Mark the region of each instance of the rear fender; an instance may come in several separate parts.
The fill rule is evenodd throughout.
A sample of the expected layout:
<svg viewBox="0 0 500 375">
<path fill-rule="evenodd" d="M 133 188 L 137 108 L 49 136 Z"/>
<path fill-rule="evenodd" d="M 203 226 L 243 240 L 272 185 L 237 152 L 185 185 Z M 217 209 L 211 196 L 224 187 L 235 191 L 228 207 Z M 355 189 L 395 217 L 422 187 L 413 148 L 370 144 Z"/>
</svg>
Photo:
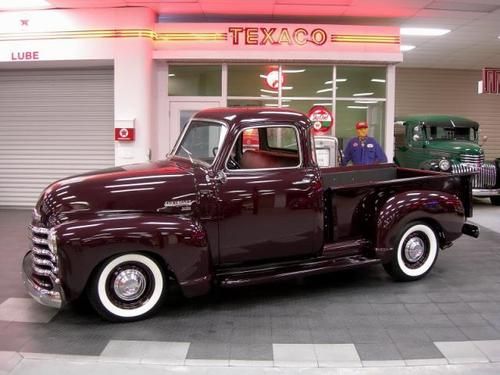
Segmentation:
<svg viewBox="0 0 500 375">
<path fill-rule="evenodd" d="M 173 273 L 185 295 L 190 296 L 204 294 L 210 289 L 212 277 L 211 265 L 207 239 L 205 230 L 198 222 L 189 217 L 148 214 L 136 214 L 128 215 L 122 214 L 118 216 L 98 217 L 64 223 L 55 228 L 58 237 L 59 259 L 61 272 L 61 281 L 69 300 L 74 300 L 83 292 L 89 278 L 98 265 L 108 258 L 121 254 L 133 252 L 139 252 L 149 254 L 163 265 L 166 271 Z"/>
<path fill-rule="evenodd" d="M 398 194 L 388 199 L 379 210 L 376 224 L 377 225 L 375 247 L 376 256 L 384 262 L 390 261 L 392 257 L 393 248 L 403 228 L 409 223 L 415 221 L 423 221 L 429 223 L 437 232 L 441 248 L 455 240 L 461 235 L 463 225 L 465 221 L 464 208 L 460 199 L 455 195 L 445 193 L 437 191 L 410 191 Z"/>
</svg>

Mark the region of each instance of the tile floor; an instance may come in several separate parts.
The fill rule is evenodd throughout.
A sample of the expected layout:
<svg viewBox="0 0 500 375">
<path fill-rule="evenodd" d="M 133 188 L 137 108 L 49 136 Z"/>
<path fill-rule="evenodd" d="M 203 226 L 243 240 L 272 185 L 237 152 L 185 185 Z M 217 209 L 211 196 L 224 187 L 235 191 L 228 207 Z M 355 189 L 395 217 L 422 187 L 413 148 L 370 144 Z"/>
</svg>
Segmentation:
<svg viewBox="0 0 500 375">
<path fill-rule="evenodd" d="M 495 215 L 491 206 L 478 201 L 474 221 L 481 225 L 482 232 L 479 240 L 463 237 L 441 254 L 432 272 L 424 279 L 414 283 L 395 283 L 379 267 L 308 278 L 304 280 L 235 290 L 226 290 L 200 298 L 186 299 L 176 293 L 172 295 L 157 316 L 145 321 L 127 324 L 111 324 L 103 321 L 86 307 L 70 307 L 58 312 L 39 305 L 26 296 L 20 278 L 20 264 L 27 247 L 26 226 L 30 216 L 29 211 L 0 210 L 0 250 L 3 260 L 0 264 L 0 276 L 3 286 L 0 290 L 0 374 L 18 371 L 21 362 L 24 373 L 30 373 L 33 363 L 49 365 L 46 358 L 71 361 L 102 363 L 100 369 L 112 364 L 154 366 L 174 366 L 181 365 L 218 367 L 267 368 L 274 366 L 311 367 L 351 367 L 354 374 L 357 367 L 435 365 L 463 366 L 465 373 L 475 366 L 484 366 L 485 373 L 495 373 L 500 356 L 500 216 Z"/>
</svg>

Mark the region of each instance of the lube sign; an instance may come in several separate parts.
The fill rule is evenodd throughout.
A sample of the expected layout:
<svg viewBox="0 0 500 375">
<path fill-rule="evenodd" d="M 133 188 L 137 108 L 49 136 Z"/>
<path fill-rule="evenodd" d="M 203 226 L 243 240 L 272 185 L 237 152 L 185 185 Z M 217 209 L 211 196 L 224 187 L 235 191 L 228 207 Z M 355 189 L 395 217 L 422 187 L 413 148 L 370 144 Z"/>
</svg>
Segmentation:
<svg viewBox="0 0 500 375">
<path fill-rule="evenodd" d="M 228 30 L 229 37 L 233 45 L 238 45 L 242 44 L 247 45 L 296 45 L 301 46 L 307 44 L 317 45 L 320 46 L 326 43 L 328 39 L 328 35 L 326 31 L 321 28 L 315 28 L 310 31 L 302 27 L 295 28 L 281 27 L 229 27 Z"/>
</svg>

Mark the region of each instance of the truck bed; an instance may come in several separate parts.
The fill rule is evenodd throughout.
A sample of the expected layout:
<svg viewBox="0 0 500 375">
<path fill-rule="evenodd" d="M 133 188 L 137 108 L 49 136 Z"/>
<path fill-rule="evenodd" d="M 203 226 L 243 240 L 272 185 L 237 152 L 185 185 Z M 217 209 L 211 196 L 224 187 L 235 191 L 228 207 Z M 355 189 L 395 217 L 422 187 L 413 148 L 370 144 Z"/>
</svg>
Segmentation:
<svg viewBox="0 0 500 375">
<path fill-rule="evenodd" d="M 369 238 L 367 228 L 373 229 L 376 225 L 368 224 L 367 220 L 376 220 L 375 216 L 370 218 L 373 211 L 387 199 L 401 193 L 409 193 L 418 197 L 420 192 L 425 191 L 443 192 L 458 196 L 463 204 L 466 217 L 472 216 L 472 198 L 468 187 L 471 183 L 471 174 L 465 174 L 458 175 L 422 170 L 400 168 L 393 164 L 380 164 L 378 165 L 326 168 L 321 169 L 324 192 L 325 215 L 324 220 L 325 243 Z"/>
</svg>

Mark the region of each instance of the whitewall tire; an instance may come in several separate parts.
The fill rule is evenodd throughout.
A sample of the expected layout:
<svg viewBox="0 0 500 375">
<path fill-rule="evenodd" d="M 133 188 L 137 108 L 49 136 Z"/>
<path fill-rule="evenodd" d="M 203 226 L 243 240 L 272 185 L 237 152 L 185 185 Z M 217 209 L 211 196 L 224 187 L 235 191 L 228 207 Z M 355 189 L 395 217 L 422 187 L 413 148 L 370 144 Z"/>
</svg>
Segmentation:
<svg viewBox="0 0 500 375">
<path fill-rule="evenodd" d="M 106 261 L 98 268 L 89 286 L 88 292 L 89 300 L 96 311 L 104 318 L 111 321 L 130 321 L 142 319 L 154 313 L 161 304 L 165 295 L 166 281 L 162 267 L 155 261 L 146 255 L 135 253 L 131 253 L 117 256 Z"/>
<path fill-rule="evenodd" d="M 405 227 L 398 239 L 394 248 L 393 258 L 391 262 L 383 265 L 387 272 L 396 280 L 408 281 L 417 280 L 425 276 L 432 268 L 437 258 L 439 250 L 439 243 L 436 233 L 431 226 L 422 222 L 414 222 Z"/>
</svg>

